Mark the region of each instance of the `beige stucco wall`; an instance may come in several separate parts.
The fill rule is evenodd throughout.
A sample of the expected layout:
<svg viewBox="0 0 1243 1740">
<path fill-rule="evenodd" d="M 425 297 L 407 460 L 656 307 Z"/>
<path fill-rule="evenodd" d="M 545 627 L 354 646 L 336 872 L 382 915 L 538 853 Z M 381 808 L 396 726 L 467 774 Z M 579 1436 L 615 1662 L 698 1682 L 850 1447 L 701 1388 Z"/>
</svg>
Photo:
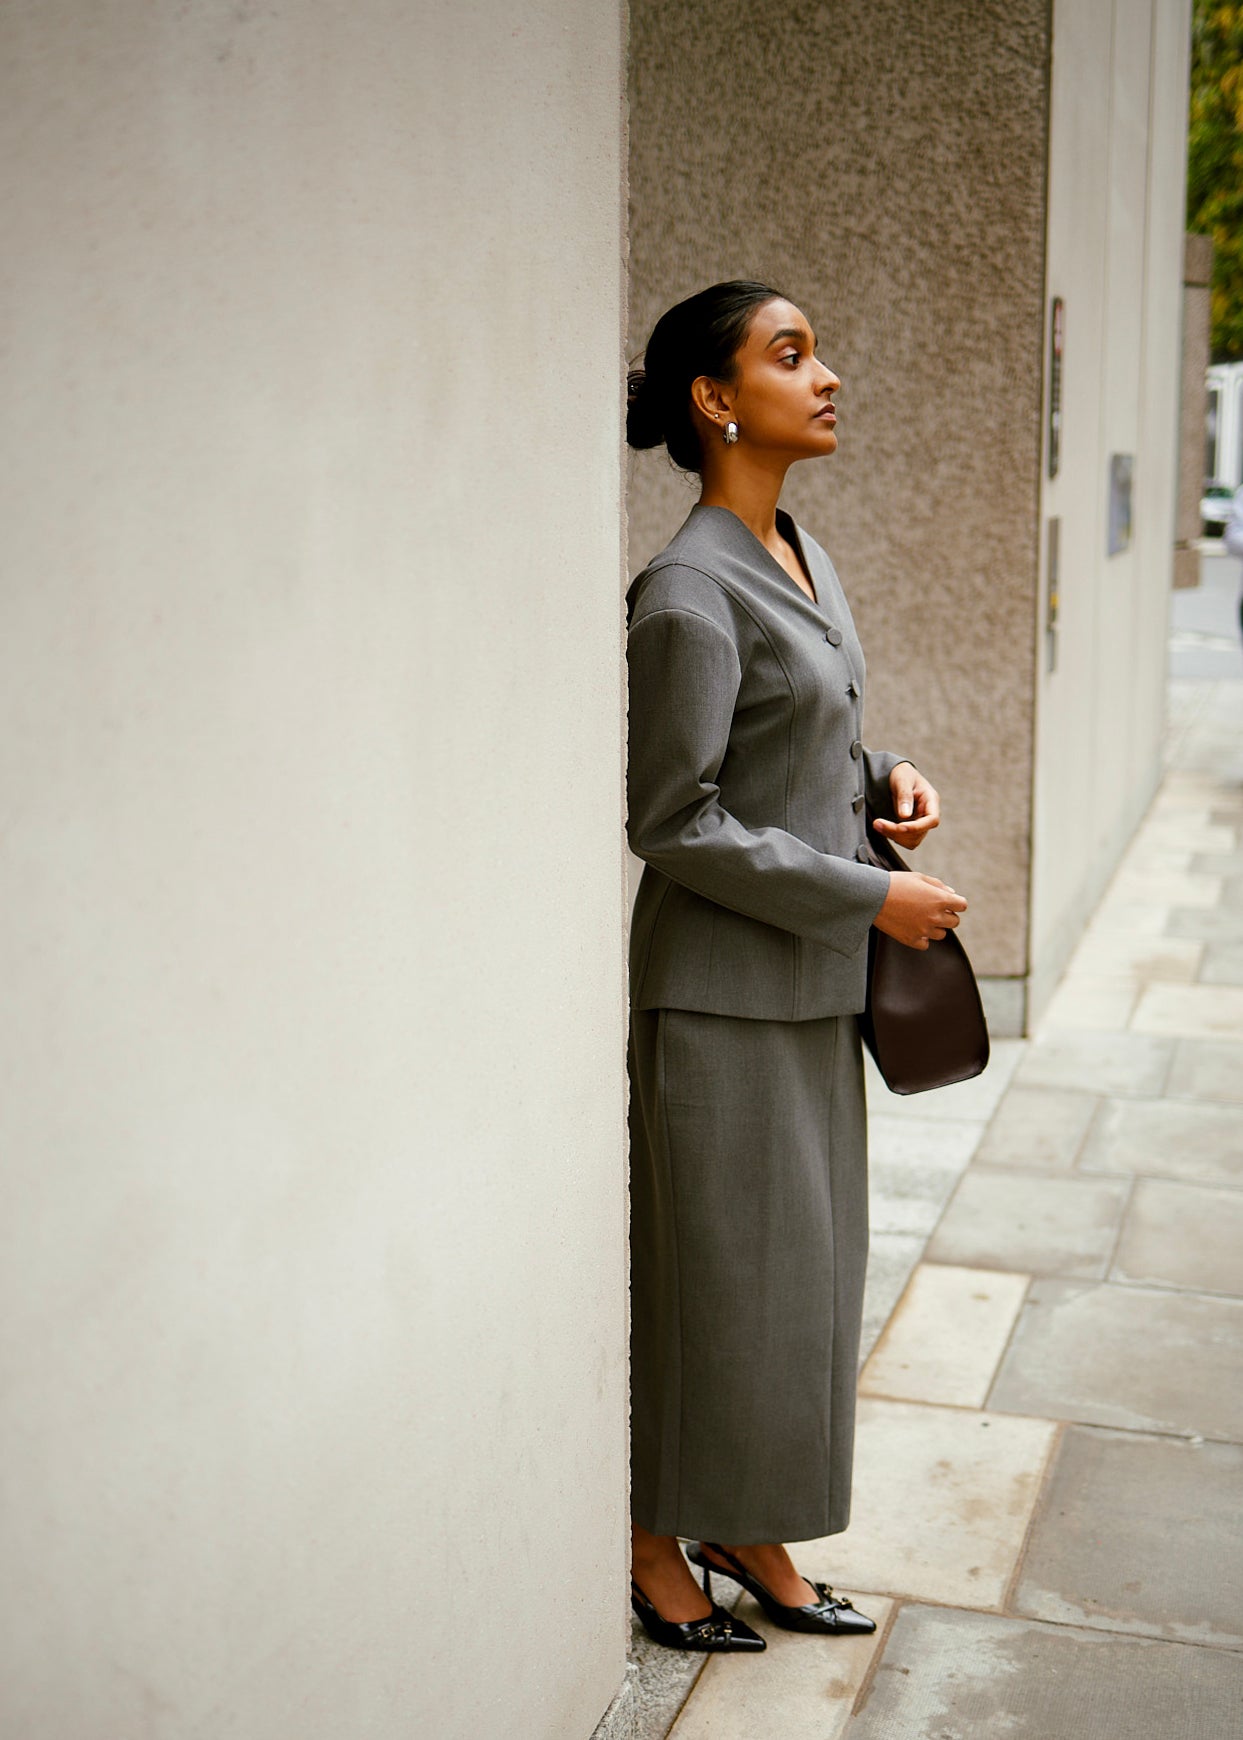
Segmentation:
<svg viewBox="0 0 1243 1740">
<path fill-rule="evenodd" d="M 624 1164 L 619 473 L 621 26 L 613 0 L 466 0 L 435 6 L 50 1 L 5 9 L 0 39 L 6 364 L 0 609 L 3 1250 L 4 1733 L 46 1740 L 419 1736 L 555 1740 L 589 1732 L 622 1676 L 625 1578 Z"/>
<path fill-rule="evenodd" d="M 1063 445 L 1060 475 L 1043 485 L 1043 514 L 1060 517 L 1062 551 L 1057 669 L 1040 675 L 1034 819 L 1031 1007 L 1038 1012 L 1158 780 L 1164 711 L 1168 606 L 1175 532 L 1189 9 L 1188 0 L 1115 0 L 1112 9 L 1058 0 L 1054 14 L 1048 238 L 1048 289 L 1066 300 Z M 1128 551 L 1107 556 L 1108 464 L 1112 452 L 1135 454 L 1133 543 Z"/>
<path fill-rule="evenodd" d="M 907 753 L 941 790 L 946 823 L 920 850 L 918 864 L 966 893 L 972 906 L 962 933 L 979 973 L 1017 975 L 1025 970 L 1033 713 L 1032 629 L 1037 571 L 1036 497 L 1040 431 L 1047 29 L 1046 0 L 1024 0 L 985 11 L 965 0 L 929 8 L 901 0 L 848 0 L 813 8 L 792 0 L 700 6 L 692 0 L 633 0 L 631 89 L 631 349 L 638 350 L 664 306 L 723 276 L 755 276 L 783 287 L 812 317 L 824 357 L 843 378 L 838 454 L 791 471 L 784 500 L 830 552 L 844 581 L 869 662 L 866 741 Z M 694 498 L 660 453 L 632 458 L 630 569 L 658 550 Z"/>
</svg>

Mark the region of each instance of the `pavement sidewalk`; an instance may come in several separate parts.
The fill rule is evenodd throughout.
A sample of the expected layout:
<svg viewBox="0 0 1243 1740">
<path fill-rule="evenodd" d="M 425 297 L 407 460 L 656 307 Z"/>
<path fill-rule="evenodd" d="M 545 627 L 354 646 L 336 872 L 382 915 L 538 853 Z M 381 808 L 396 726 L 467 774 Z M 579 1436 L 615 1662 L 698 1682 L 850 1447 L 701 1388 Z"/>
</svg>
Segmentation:
<svg viewBox="0 0 1243 1740">
<path fill-rule="evenodd" d="M 873 1217 L 851 1529 L 798 1550 L 800 1568 L 846 1592 L 879 1621 L 874 1638 L 831 1642 L 780 1632 L 744 1594 L 736 1610 L 770 1640 L 765 1656 L 694 1659 L 655 1649 L 638 1630 L 626 1690 L 597 1732 L 606 1740 L 1055 1740 L 1230 1739 L 1243 1735 L 1243 662 L 1232 634 L 1236 567 L 1205 562 L 1221 623 L 1198 622 L 1212 598 L 1175 595 L 1164 779 L 1034 1036 L 996 1044 L 988 1071 L 975 1082 L 902 1101 L 869 1077 Z"/>
</svg>

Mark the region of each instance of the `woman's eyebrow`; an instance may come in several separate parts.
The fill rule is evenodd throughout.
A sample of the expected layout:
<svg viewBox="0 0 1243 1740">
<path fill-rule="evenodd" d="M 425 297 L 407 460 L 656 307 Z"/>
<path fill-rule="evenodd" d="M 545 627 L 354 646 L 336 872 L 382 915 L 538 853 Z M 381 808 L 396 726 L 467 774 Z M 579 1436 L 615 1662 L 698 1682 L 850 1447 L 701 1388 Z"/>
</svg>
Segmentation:
<svg viewBox="0 0 1243 1740">
<path fill-rule="evenodd" d="M 815 334 L 809 334 L 806 329 L 790 327 L 778 330 L 767 343 L 765 348 L 769 348 L 781 340 L 789 338 L 798 339 L 809 341 L 812 349 L 816 348 Z"/>
</svg>

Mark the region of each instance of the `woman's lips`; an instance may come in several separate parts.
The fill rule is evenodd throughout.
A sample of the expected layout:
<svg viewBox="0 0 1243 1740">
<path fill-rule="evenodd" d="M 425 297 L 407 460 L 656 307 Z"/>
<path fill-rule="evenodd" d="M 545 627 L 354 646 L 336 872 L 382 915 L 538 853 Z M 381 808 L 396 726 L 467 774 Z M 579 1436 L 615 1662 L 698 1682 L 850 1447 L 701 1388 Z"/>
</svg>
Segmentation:
<svg viewBox="0 0 1243 1740">
<path fill-rule="evenodd" d="M 826 406 L 819 411 L 815 416 L 817 420 L 825 420 L 834 423 L 836 422 L 836 413 L 834 407 L 830 406 Z"/>
</svg>

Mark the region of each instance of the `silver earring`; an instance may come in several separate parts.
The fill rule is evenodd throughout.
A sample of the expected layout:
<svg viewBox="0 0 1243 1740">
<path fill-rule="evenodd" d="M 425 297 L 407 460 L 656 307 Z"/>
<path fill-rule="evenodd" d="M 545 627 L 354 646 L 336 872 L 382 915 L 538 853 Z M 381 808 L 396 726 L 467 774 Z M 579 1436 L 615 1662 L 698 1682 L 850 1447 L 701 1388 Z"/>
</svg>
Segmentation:
<svg viewBox="0 0 1243 1740">
<path fill-rule="evenodd" d="M 727 423 L 723 432 L 723 440 L 725 445 L 732 445 L 738 442 L 739 436 L 739 428 L 737 422 L 731 419 Z"/>
</svg>

